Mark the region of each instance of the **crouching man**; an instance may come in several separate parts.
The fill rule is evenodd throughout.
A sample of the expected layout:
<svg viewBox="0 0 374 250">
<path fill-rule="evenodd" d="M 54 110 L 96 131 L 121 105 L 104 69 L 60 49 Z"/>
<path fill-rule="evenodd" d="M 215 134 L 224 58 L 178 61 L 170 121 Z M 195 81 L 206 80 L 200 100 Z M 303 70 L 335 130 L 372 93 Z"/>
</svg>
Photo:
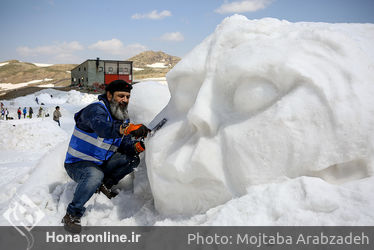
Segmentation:
<svg viewBox="0 0 374 250">
<path fill-rule="evenodd" d="M 96 191 L 101 192 L 110 199 L 117 194 L 111 190 L 112 186 L 117 184 L 122 178 L 133 171 L 139 165 L 139 159 L 138 154 L 144 151 L 145 147 L 143 142 L 139 140 L 133 140 L 132 137 L 139 138 L 147 136 L 149 129 L 142 124 L 133 124 L 129 122 L 127 108 L 129 101 L 132 86 L 124 81 L 120 80 L 115 80 L 106 87 L 105 93 L 98 97 L 99 101 L 91 104 L 76 113 L 74 117 L 76 124 L 73 134 L 71 138 L 65 161 L 65 168 L 69 176 L 78 184 L 75 190 L 73 199 L 67 208 L 67 212 L 62 221 L 66 230 L 78 234 L 81 230 L 80 219 L 83 215 L 85 211 L 84 205 Z"/>
</svg>

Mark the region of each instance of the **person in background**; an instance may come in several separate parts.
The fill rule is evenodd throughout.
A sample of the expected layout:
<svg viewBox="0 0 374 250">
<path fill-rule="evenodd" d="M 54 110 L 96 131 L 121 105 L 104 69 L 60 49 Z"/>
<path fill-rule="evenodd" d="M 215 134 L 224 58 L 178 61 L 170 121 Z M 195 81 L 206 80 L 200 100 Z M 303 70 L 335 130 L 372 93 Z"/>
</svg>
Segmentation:
<svg viewBox="0 0 374 250">
<path fill-rule="evenodd" d="M 24 120 L 26 118 L 27 110 L 26 106 L 25 108 L 24 106 L 23 112 Z"/>
<path fill-rule="evenodd" d="M 57 105 L 53 114 L 53 120 L 57 122 L 60 127 L 60 122 L 59 120 L 62 115 L 61 114 L 59 110 L 60 110 L 60 107 L 58 106 Z"/>
<path fill-rule="evenodd" d="M 32 107 L 29 107 L 29 116 L 30 120 L 32 117 L 33 111 Z"/>
<path fill-rule="evenodd" d="M 144 142 L 135 138 L 142 138 L 147 136 L 149 130 L 144 124 L 132 124 L 129 119 L 127 109 L 130 97 L 132 86 L 123 80 L 115 80 L 105 87 L 106 92 L 98 97 L 98 101 L 89 105 L 78 112 L 74 117 L 76 125 L 70 141 L 65 161 L 65 168 L 68 174 L 77 184 L 72 201 L 68 206 L 66 214 L 62 220 L 65 230 L 74 233 L 79 233 L 81 230 L 80 219 L 83 215 L 86 209 L 84 205 L 94 194 L 97 191 L 101 192 L 110 199 L 116 196 L 118 193 L 112 190 L 112 186 L 116 185 L 120 180 L 133 171 L 139 164 L 140 160 L 138 155 L 145 150 Z"/>
<path fill-rule="evenodd" d="M 43 112 L 43 108 L 41 107 L 40 106 L 37 117 L 42 117 Z"/>
<path fill-rule="evenodd" d="M 5 112 L 4 108 L 1 108 L 1 118 L 3 121 L 5 116 Z"/>
<path fill-rule="evenodd" d="M 21 112 L 21 107 L 19 107 L 17 111 L 18 117 L 18 119 L 21 119 L 22 111 Z"/>
<path fill-rule="evenodd" d="M 8 118 L 9 114 L 9 112 L 6 107 L 5 112 L 6 120 L 10 119 Z"/>
</svg>

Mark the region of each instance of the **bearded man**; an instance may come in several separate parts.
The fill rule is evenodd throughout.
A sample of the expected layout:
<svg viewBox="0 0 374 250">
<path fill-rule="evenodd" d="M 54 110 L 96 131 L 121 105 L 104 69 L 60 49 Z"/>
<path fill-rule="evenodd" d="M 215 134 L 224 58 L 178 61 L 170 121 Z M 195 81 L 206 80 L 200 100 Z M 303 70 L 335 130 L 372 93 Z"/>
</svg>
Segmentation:
<svg viewBox="0 0 374 250">
<path fill-rule="evenodd" d="M 132 86 L 123 80 L 115 80 L 106 86 L 105 93 L 98 97 L 99 101 L 91 104 L 76 113 L 74 117 L 76 124 L 74 131 L 71 138 L 65 161 L 65 168 L 69 176 L 77 183 L 72 202 L 67 206 L 67 212 L 62 221 L 66 230 L 73 233 L 79 233 L 81 230 L 80 219 L 83 215 L 85 211 L 84 205 L 96 191 L 101 192 L 110 199 L 114 197 L 117 193 L 112 190 L 112 187 L 118 183 L 123 177 L 132 172 L 134 168 L 138 166 L 139 162 L 139 154 L 145 150 L 144 143 L 140 140 L 133 140 L 132 137 L 139 138 L 146 137 L 149 130 L 144 124 L 132 124 L 129 119 L 127 109 L 130 97 Z"/>
</svg>

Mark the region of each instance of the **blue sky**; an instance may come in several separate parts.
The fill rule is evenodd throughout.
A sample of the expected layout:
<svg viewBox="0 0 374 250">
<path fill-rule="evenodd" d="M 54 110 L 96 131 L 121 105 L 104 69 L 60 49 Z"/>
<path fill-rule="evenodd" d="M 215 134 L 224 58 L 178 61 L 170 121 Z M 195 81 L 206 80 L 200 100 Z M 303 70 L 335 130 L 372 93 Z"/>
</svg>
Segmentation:
<svg viewBox="0 0 374 250">
<path fill-rule="evenodd" d="M 38 0 L 0 0 L 0 62 L 12 59 L 16 59 L 28 62 L 45 63 L 80 63 L 87 59 L 95 58 L 124 60 L 145 50 L 163 51 L 169 54 L 182 57 L 197 45 L 207 36 L 213 32 L 215 28 L 225 17 L 238 13 L 244 15 L 250 19 L 256 19 L 270 17 L 287 20 L 293 22 L 302 21 L 339 23 L 343 22 L 354 23 L 374 23 L 374 0 L 191 0 L 185 1 L 169 0 Z"/>
</svg>

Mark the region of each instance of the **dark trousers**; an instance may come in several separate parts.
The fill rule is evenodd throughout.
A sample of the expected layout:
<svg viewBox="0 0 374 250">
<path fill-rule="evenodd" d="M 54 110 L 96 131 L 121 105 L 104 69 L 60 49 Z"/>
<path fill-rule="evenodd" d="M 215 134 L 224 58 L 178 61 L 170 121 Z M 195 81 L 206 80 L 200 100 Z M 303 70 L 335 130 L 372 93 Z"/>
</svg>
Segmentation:
<svg viewBox="0 0 374 250">
<path fill-rule="evenodd" d="M 78 183 L 74 195 L 72 202 L 67 206 L 67 212 L 73 216 L 80 217 L 84 214 L 86 208 L 84 207 L 85 203 L 89 200 L 101 184 L 104 183 L 109 188 L 117 184 L 120 180 L 133 171 L 133 169 L 137 167 L 140 161 L 138 156 L 128 156 L 118 153 L 116 153 L 106 162 L 100 166 L 92 162 L 86 161 L 82 161 L 69 164 L 65 162 L 65 168 L 69 176 Z"/>
</svg>

